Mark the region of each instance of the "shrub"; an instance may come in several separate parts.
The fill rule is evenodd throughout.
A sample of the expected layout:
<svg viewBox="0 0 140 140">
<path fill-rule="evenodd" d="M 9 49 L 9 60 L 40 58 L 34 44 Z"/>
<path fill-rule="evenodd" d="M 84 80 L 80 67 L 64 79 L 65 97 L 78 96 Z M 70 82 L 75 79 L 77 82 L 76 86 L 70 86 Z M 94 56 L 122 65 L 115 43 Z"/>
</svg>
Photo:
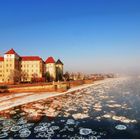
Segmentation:
<svg viewBox="0 0 140 140">
<path fill-rule="evenodd" d="M 2 85 L 1 87 L 0 85 L 0 93 L 4 93 L 8 92 L 8 87 L 6 85 Z"/>
<path fill-rule="evenodd" d="M 5 85 L 2 85 L 1 87 L 0 85 L 0 89 L 5 89 L 9 88 Z"/>
</svg>

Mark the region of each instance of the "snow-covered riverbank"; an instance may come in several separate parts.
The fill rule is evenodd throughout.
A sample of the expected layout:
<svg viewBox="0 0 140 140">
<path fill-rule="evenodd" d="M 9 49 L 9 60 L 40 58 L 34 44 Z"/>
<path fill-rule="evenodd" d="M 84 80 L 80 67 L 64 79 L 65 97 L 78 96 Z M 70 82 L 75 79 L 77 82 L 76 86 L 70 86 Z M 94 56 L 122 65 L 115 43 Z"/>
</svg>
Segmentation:
<svg viewBox="0 0 140 140">
<path fill-rule="evenodd" d="M 102 83 L 110 82 L 117 79 L 118 80 L 125 79 L 123 78 L 117 78 L 113 79 L 108 79 L 100 81 L 96 81 L 95 83 L 91 84 L 87 84 L 70 89 L 66 92 L 59 93 L 55 92 L 45 93 L 47 92 L 37 93 L 23 93 L 15 94 L 15 93 L 11 95 L 6 95 L 0 98 L 0 111 L 8 109 L 14 107 L 24 104 L 40 100 L 52 97 L 59 96 L 72 92 L 86 88 L 90 87 L 91 86 L 95 86 L 99 84 L 104 84 Z"/>
</svg>

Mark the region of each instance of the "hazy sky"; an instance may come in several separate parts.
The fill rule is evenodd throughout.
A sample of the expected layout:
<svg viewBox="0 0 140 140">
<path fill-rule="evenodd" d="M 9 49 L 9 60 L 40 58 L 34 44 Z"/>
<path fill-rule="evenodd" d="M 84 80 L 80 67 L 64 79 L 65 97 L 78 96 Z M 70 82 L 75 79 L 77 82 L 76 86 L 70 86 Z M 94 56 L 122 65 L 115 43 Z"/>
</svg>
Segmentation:
<svg viewBox="0 0 140 140">
<path fill-rule="evenodd" d="M 37 55 L 41 56 L 45 60 L 49 56 L 54 56 L 54 58 L 61 58 L 65 65 L 65 70 L 71 71 L 96 72 L 128 72 L 135 72 L 140 71 L 140 4 L 140 0 L 0 0 L 0 52 L 1 54 L 8 50 L 8 49 L 13 48 L 21 55 Z"/>
</svg>

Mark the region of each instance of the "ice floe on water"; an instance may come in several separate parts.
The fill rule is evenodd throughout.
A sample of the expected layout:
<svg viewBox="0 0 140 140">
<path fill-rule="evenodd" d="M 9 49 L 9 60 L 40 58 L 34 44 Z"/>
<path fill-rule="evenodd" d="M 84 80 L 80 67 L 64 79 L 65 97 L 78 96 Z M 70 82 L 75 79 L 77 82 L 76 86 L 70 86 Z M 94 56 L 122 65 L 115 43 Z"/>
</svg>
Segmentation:
<svg viewBox="0 0 140 140">
<path fill-rule="evenodd" d="M 51 126 L 50 128 L 55 131 L 55 130 L 59 130 L 61 128 L 58 126 Z"/>
<path fill-rule="evenodd" d="M 75 120 L 71 119 L 68 119 L 66 123 L 68 125 L 74 125 L 75 124 Z"/>
<path fill-rule="evenodd" d="M 3 127 L 1 131 L 4 132 L 8 132 L 10 130 L 10 126 L 5 126 L 7 127 Z"/>
<path fill-rule="evenodd" d="M 41 125 L 37 126 L 34 128 L 34 132 L 36 133 L 39 132 L 43 132 L 48 130 L 48 127 L 44 126 L 39 126 Z"/>
<path fill-rule="evenodd" d="M 123 123 L 129 123 L 127 124 L 132 123 L 137 123 L 137 120 L 126 118 L 128 117 L 122 116 L 118 116 L 111 113 L 107 113 L 109 114 L 104 114 L 104 115 L 100 117 L 102 118 L 111 119 L 117 121 L 119 121 Z"/>
<path fill-rule="evenodd" d="M 17 124 L 21 125 L 22 124 L 26 124 L 27 122 L 27 120 L 23 117 L 21 117 L 17 122 Z"/>
<path fill-rule="evenodd" d="M 119 104 L 118 104 L 107 104 L 108 107 L 113 108 L 118 108 L 123 106 Z"/>
<path fill-rule="evenodd" d="M 112 119 L 118 121 L 125 123 L 136 123 L 138 121 L 136 120 L 129 119 L 123 116 L 114 116 L 116 115 L 112 116 Z"/>
<path fill-rule="evenodd" d="M 80 113 L 76 113 L 78 114 L 74 114 L 71 116 L 75 119 L 81 119 L 88 118 L 90 116 L 88 114 Z"/>
<path fill-rule="evenodd" d="M 22 129 L 19 131 L 20 135 L 18 135 L 22 138 L 26 138 L 30 136 L 31 132 L 29 129 L 25 128 L 26 129 Z"/>
<path fill-rule="evenodd" d="M 101 117 L 107 118 L 111 118 L 112 116 L 112 114 L 106 114 Z"/>
<path fill-rule="evenodd" d="M 42 127 L 41 129 L 40 127 L 36 133 L 38 134 L 36 134 L 36 138 L 49 138 L 54 135 L 55 132 L 54 131 L 52 128 Z M 58 127 L 56 130 L 59 129 Z"/>
<path fill-rule="evenodd" d="M 13 132 L 15 132 L 19 131 L 22 127 L 20 126 L 14 125 L 16 126 L 12 126 L 10 130 Z"/>
<path fill-rule="evenodd" d="M 5 119 L 2 124 L 4 125 L 2 126 L 12 126 L 16 123 L 11 119 Z"/>
<path fill-rule="evenodd" d="M 5 138 L 8 136 L 8 133 L 4 132 L 2 133 L 0 133 L 0 139 Z"/>
<path fill-rule="evenodd" d="M 81 128 L 79 133 L 82 135 L 88 135 L 92 133 L 92 129 L 85 128 Z"/>
<path fill-rule="evenodd" d="M 34 125 L 34 123 L 29 123 L 21 125 L 22 128 L 32 128 Z"/>
<path fill-rule="evenodd" d="M 118 130 L 126 130 L 128 128 L 124 125 L 117 125 L 115 128 Z"/>
</svg>

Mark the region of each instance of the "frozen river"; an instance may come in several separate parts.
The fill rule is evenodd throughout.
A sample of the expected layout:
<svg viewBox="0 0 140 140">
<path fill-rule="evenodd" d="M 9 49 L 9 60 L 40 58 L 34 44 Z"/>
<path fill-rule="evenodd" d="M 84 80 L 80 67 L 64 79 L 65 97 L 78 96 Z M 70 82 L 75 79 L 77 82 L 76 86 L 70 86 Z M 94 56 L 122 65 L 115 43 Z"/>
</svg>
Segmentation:
<svg viewBox="0 0 140 140">
<path fill-rule="evenodd" d="M 115 79 L 111 81 L 94 86 L 72 92 L 65 95 L 50 98 L 23 105 L 0 112 L 0 137 L 5 139 L 10 138 L 47 139 L 105 139 L 109 138 L 111 139 L 140 138 L 140 79 L 136 78 L 128 77 L 127 78 Z"/>
</svg>

